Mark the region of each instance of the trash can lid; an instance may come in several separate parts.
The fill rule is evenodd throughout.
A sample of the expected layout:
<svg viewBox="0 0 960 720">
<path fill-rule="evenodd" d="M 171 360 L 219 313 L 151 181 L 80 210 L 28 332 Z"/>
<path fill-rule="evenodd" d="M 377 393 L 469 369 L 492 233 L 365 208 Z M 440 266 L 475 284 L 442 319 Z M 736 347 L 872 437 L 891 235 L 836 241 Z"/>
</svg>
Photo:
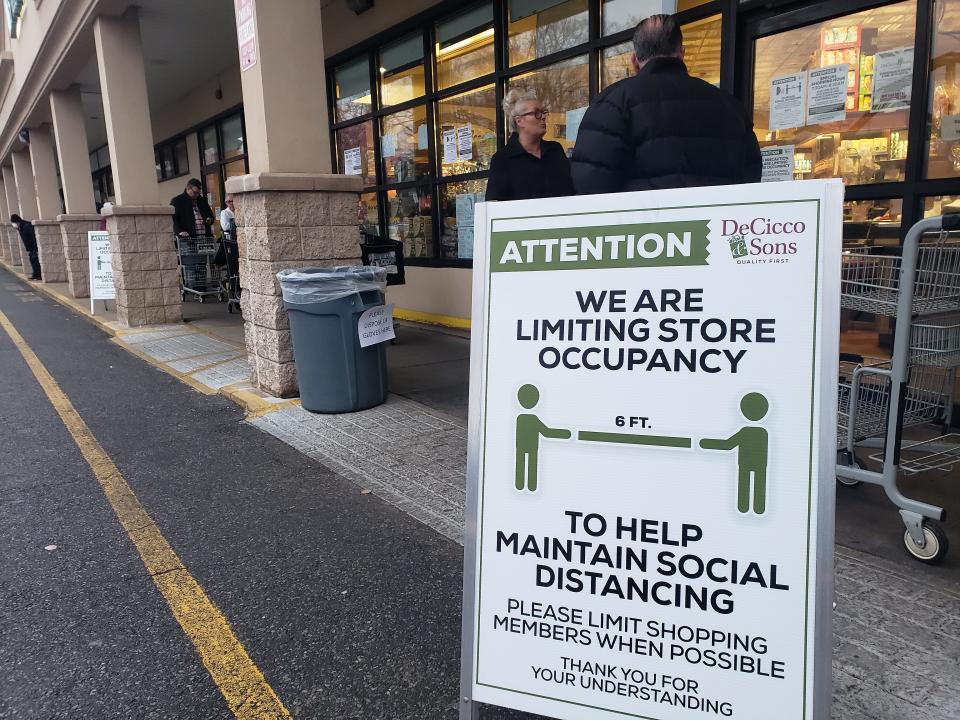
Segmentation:
<svg viewBox="0 0 960 720">
<path fill-rule="evenodd" d="M 386 268 L 370 266 L 335 266 L 333 267 L 311 267 L 300 269 L 287 269 L 279 271 L 276 276 L 280 283 L 284 301 L 290 303 L 304 304 L 328 302 L 359 293 L 375 290 L 384 293 L 386 285 Z"/>
</svg>

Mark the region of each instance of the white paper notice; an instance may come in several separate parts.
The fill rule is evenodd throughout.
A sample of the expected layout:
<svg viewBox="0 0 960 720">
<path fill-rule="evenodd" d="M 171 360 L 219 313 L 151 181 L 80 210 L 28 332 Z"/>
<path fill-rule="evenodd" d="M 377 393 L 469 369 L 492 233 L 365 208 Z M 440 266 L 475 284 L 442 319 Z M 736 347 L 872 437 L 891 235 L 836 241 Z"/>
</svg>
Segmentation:
<svg viewBox="0 0 960 720">
<path fill-rule="evenodd" d="M 588 107 L 581 107 L 566 112 L 566 139 L 569 141 L 575 141 L 577 137 L 580 125 L 583 117 Z"/>
<path fill-rule="evenodd" d="M 344 164 L 344 175 L 362 175 L 361 150 L 358 146 L 357 148 L 353 148 L 345 149 L 343 154 Z"/>
<path fill-rule="evenodd" d="M 116 294 L 112 272 L 112 259 L 110 238 L 107 231 L 88 231 L 88 246 L 91 312 L 94 312 L 94 301 L 98 299 L 114 299 Z"/>
<path fill-rule="evenodd" d="M 397 153 L 397 137 L 395 133 L 391 133 L 382 136 L 381 141 L 381 152 L 383 157 L 394 157 Z"/>
<path fill-rule="evenodd" d="M 846 102 L 849 68 L 848 64 L 838 64 L 808 71 L 808 94 L 806 124 L 812 125 L 842 121 L 846 119 Z"/>
<path fill-rule="evenodd" d="M 909 107 L 912 85 L 914 54 L 913 46 L 876 53 L 873 82 L 872 111 L 890 111 Z"/>
<path fill-rule="evenodd" d="M 360 346 L 364 348 L 395 338 L 393 323 L 393 304 L 371 308 L 360 316 L 358 323 L 358 331 Z"/>
<path fill-rule="evenodd" d="M 456 128 L 457 151 L 459 160 L 472 160 L 472 154 L 473 139 L 472 126 L 468 123 L 467 125 Z"/>
<path fill-rule="evenodd" d="M 428 149 L 428 128 L 426 124 L 421 124 L 417 130 L 417 140 L 418 150 L 424 150 Z"/>
<path fill-rule="evenodd" d="M 805 96 L 806 72 L 792 74 L 771 79 L 769 115 L 769 130 L 777 130 L 794 128 L 803 126 L 805 118 Z"/>
<path fill-rule="evenodd" d="M 444 129 L 442 134 L 443 152 L 443 163 L 452 163 L 458 161 L 457 144 L 457 134 L 456 129 Z"/>
<path fill-rule="evenodd" d="M 960 140 L 960 115 L 948 115 L 942 117 L 940 123 L 940 138 L 945 141 L 953 141 Z"/>
<path fill-rule="evenodd" d="M 784 145 L 761 148 L 762 164 L 762 182 L 786 181 L 793 180 L 795 145 Z"/>
</svg>

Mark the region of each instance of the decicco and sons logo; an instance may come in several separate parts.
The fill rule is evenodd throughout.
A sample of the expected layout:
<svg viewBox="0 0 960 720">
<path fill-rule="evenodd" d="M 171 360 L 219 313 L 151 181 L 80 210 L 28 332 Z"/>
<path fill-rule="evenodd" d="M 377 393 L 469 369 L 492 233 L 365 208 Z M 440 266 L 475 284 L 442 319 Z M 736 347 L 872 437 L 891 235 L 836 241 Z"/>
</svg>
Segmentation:
<svg viewBox="0 0 960 720">
<path fill-rule="evenodd" d="M 798 235 L 805 232 L 806 226 L 803 221 L 775 221 L 768 218 L 754 218 L 746 223 L 731 219 L 721 220 L 721 235 L 727 239 L 732 257 L 739 264 L 780 264 L 789 262 L 790 258 L 798 252 L 797 241 L 784 236 Z"/>
</svg>

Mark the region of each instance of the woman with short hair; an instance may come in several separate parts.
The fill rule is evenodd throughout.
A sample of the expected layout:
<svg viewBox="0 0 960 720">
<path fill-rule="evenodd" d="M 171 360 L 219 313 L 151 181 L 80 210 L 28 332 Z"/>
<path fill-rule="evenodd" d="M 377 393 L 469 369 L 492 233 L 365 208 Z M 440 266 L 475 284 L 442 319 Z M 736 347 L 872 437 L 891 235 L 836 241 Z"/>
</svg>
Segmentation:
<svg viewBox="0 0 960 720">
<path fill-rule="evenodd" d="M 486 191 L 485 200 L 513 200 L 574 195 L 569 161 L 561 144 L 557 142 L 544 140 L 548 112 L 533 91 L 514 89 L 507 93 L 503 102 L 503 110 L 512 132 L 506 145 L 492 157 Z"/>
</svg>

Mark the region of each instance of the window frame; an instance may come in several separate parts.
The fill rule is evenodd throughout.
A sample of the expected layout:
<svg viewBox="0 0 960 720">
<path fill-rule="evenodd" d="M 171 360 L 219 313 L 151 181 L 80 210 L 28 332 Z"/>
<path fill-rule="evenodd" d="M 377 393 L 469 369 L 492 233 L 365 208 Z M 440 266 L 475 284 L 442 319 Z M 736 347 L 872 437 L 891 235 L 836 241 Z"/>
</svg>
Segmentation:
<svg viewBox="0 0 960 720">
<path fill-rule="evenodd" d="M 200 162 L 198 179 L 200 179 L 204 196 L 208 195 L 207 176 L 214 173 L 218 175 L 220 198 L 225 197 L 225 166 L 243 160 L 245 173 L 249 171 L 249 156 L 244 112 L 242 104 L 223 112 L 203 122 L 194 129 L 197 139 Z M 239 155 L 224 159 L 223 122 L 239 115 L 241 123 L 241 129 L 244 139 L 244 152 Z M 213 127 L 217 145 L 217 161 L 212 163 L 204 163 L 204 131 Z"/>
<path fill-rule="evenodd" d="M 158 167 L 157 174 L 157 183 L 164 182 L 188 175 L 190 172 L 190 164 L 187 137 L 188 133 L 184 133 L 157 144 L 154 148 L 155 154 L 155 161 Z M 172 154 L 173 162 L 173 174 L 165 175 L 162 160 L 163 152 L 168 148 Z M 179 145 L 183 145 L 184 153 L 187 164 L 186 168 L 181 169 L 177 160 L 177 154 L 176 150 Z"/>
</svg>

